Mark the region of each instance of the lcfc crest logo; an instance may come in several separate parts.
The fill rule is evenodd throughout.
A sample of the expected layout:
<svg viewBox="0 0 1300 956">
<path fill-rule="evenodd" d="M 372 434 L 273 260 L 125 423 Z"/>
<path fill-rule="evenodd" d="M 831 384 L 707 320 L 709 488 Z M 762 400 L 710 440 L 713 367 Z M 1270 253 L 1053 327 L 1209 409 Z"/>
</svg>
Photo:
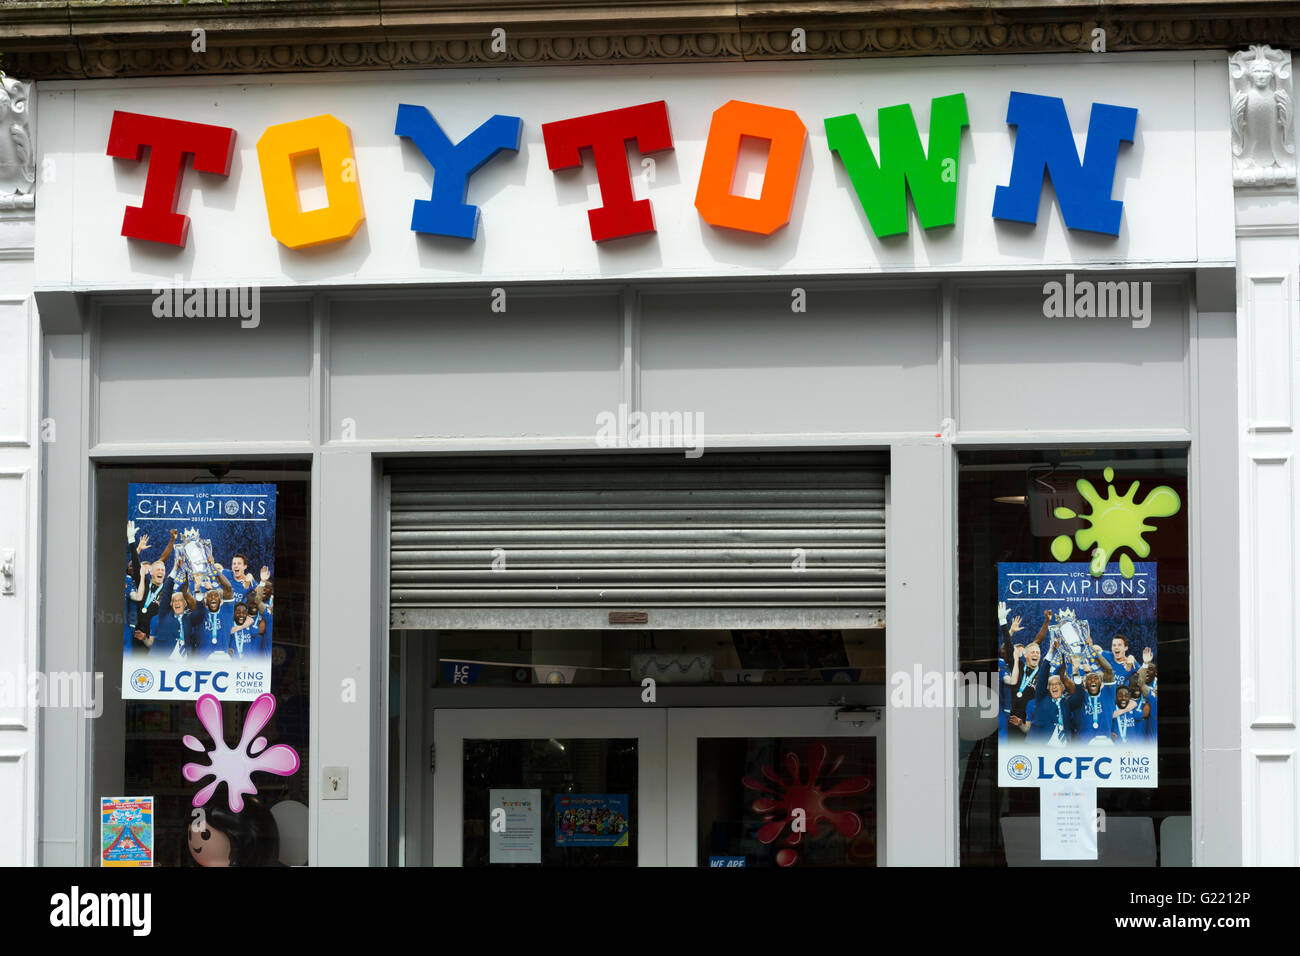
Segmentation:
<svg viewBox="0 0 1300 956">
<path fill-rule="evenodd" d="M 1025 780 L 1032 774 L 1033 770 L 1031 762 L 1028 757 L 1021 755 L 1015 755 L 1008 760 L 1007 769 L 1009 776 L 1016 780 Z"/>
<path fill-rule="evenodd" d="M 141 668 L 132 673 L 129 680 L 130 685 L 137 693 L 146 693 L 153 689 L 155 681 L 152 672 L 147 669 Z"/>
</svg>

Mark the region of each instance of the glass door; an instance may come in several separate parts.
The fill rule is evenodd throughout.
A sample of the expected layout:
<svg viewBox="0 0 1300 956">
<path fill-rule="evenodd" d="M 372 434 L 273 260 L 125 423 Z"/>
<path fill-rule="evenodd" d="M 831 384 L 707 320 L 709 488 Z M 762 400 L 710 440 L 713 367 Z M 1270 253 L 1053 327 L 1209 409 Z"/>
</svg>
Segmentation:
<svg viewBox="0 0 1300 956">
<path fill-rule="evenodd" d="M 870 866 L 883 864 L 883 730 L 879 711 L 837 715 L 834 707 L 714 708 L 652 709 L 440 709 L 432 713 L 436 760 L 431 798 L 433 861 L 437 866 Z"/>
<path fill-rule="evenodd" d="M 833 707 L 797 707 L 793 708 L 689 708 L 668 710 L 667 858 L 672 866 L 882 866 L 884 764 L 882 712 L 837 715 Z"/>
<path fill-rule="evenodd" d="M 433 778 L 433 859 L 436 866 L 518 865 L 567 866 L 661 866 L 665 864 L 666 794 L 666 710 L 548 709 L 444 709 L 433 712 L 435 767 Z"/>
</svg>

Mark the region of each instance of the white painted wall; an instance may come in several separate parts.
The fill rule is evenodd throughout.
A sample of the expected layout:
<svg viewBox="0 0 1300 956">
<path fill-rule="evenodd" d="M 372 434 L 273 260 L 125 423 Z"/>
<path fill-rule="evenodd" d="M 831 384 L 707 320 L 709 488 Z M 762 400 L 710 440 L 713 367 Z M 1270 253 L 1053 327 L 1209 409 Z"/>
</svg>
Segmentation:
<svg viewBox="0 0 1300 956">
<path fill-rule="evenodd" d="M 806 312 L 792 312 L 788 286 L 773 282 L 639 289 L 632 296 L 628 330 L 618 289 L 511 291 L 506 314 L 492 312 L 490 294 L 413 295 L 351 292 L 324 300 L 327 317 L 320 327 L 322 440 L 331 445 L 399 449 L 598 448 L 598 416 L 627 402 L 632 409 L 700 415 L 706 444 L 879 442 L 898 435 L 931 439 L 949 416 L 960 440 L 1039 436 L 1191 438 L 1190 324 L 1187 279 L 1156 274 L 1150 327 L 1138 329 L 1125 320 L 1045 318 L 1040 278 L 952 281 L 952 356 L 944 356 L 943 284 L 934 281 L 802 282 Z M 147 296 L 118 297 L 98 307 L 98 332 L 90 337 L 97 387 L 91 402 L 90 448 L 99 453 L 225 448 L 230 452 L 311 447 L 313 336 L 310 303 L 303 298 L 264 303 L 260 327 L 241 330 L 238 319 L 153 319 Z M 256 411 L 245 418 L 194 415 L 195 395 Z M 143 430 L 142 403 L 152 409 Z"/>
<path fill-rule="evenodd" d="M 860 273 L 920 270 L 1040 269 L 1047 265 L 1224 265 L 1233 262 L 1226 98 L 1207 107 L 1190 95 L 1198 65 L 1222 69 L 1222 53 L 991 57 L 691 66 L 468 70 L 309 76 L 181 78 L 42 84 L 43 157 L 58 174 L 47 188 L 39 230 L 38 286 L 62 289 L 150 288 L 179 274 L 194 284 L 346 284 Z M 825 147 L 824 118 L 856 111 L 876 149 L 876 109 L 908 101 L 926 140 L 931 97 L 965 92 L 970 124 L 962 145 L 957 225 L 923 235 L 914 220 L 907 238 L 880 241 L 872 235 L 841 162 Z M 1048 187 L 1036 227 L 992 220 L 994 187 L 1008 182 L 1015 132 L 1004 122 L 1010 90 L 1063 97 L 1081 153 L 1093 101 L 1138 108 L 1136 141 L 1120 150 L 1112 196 L 1125 202 L 1119 238 L 1066 231 Z M 769 238 L 715 229 L 700 220 L 693 203 L 712 112 L 731 98 L 794 109 L 809 131 L 791 222 Z M 270 236 L 255 146 L 267 126 L 328 112 L 350 126 L 367 220 L 352 239 L 302 252 L 283 248 Z M 657 155 L 654 183 L 646 183 L 636 150 L 629 150 L 636 196 L 652 199 L 658 234 L 597 244 L 590 239 L 586 210 L 599 203 L 594 167 L 552 174 L 541 141 L 541 123 L 662 99 L 666 101 L 676 149 Z M 187 172 L 179 208 L 193 219 L 184 250 L 120 236 L 123 209 L 142 197 L 147 166 L 104 154 L 114 109 L 230 126 L 237 130 L 236 155 L 229 178 Z M 428 106 L 451 138 L 461 139 L 495 112 L 523 117 L 521 152 L 500 154 L 472 178 L 468 198 L 482 207 L 477 241 L 419 236 L 409 229 L 413 201 L 430 197 L 431 169 L 415 147 L 392 133 L 399 102 Z M 737 188 L 750 194 L 761 175 L 741 172 Z"/>
</svg>

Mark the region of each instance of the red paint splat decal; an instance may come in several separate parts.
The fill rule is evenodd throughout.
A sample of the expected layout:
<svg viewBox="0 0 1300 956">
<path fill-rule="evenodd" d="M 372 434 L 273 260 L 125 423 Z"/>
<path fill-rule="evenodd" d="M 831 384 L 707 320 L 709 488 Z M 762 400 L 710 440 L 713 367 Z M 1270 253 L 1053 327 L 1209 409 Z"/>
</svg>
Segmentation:
<svg viewBox="0 0 1300 956">
<path fill-rule="evenodd" d="M 826 803 L 833 798 L 863 793 L 871 787 L 871 779 L 863 776 L 848 779 L 826 789 L 818 785 L 829 755 L 828 746 L 821 741 L 809 747 L 807 774 L 801 777 L 801 764 L 798 755 L 791 751 L 785 753 L 784 764 L 790 778 L 786 779 L 773 767 L 763 765 L 761 773 L 776 789 L 747 776 L 742 778 L 744 787 L 772 795 L 754 800 L 752 810 L 763 815 L 765 822 L 758 832 L 758 840 L 765 845 L 771 845 L 792 822 L 796 808 L 804 811 L 808 834 L 816 838 L 820 824 L 824 821 L 849 840 L 856 836 L 864 829 L 862 819 L 856 812 L 831 808 Z M 793 866 L 798 860 L 798 850 L 783 848 L 776 852 L 776 862 L 783 867 Z M 799 846 L 805 834 L 791 830 L 785 841 L 788 847 Z M 845 759 L 841 753 L 825 772 L 832 778 Z"/>
</svg>

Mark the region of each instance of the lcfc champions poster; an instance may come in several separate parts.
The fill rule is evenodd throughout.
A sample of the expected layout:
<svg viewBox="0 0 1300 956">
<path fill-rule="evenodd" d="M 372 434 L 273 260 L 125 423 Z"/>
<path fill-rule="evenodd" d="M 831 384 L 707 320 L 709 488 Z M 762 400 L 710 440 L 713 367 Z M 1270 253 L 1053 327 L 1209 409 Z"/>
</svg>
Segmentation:
<svg viewBox="0 0 1300 956">
<path fill-rule="evenodd" d="M 1087 563 L 998 563 L 998 609 L 999 649 L 1000 700 L 998 765 L 1000 787 L 1060 786 L 1067 781 L 1105 788 L 1148 788 L 1157 786 L 1158 680 L 1156 662 L 1157 565 L 1153 562 L 1135 564 L 1133 576 L 1126 578 L 1115 563 L 1095 577 Z"/>
<path fill-rule="evenodd" d="M 276 489 L 274 484 L 169 484 L 133 483 L 129 485 L 124 559 L 126 622 L 123 634 L 122 697 L 126 700 L 195 700 L 209 692 L 221 700 L 250 701 L 270 691 L 274 593 L 273 589 Z"/>
</svg>

